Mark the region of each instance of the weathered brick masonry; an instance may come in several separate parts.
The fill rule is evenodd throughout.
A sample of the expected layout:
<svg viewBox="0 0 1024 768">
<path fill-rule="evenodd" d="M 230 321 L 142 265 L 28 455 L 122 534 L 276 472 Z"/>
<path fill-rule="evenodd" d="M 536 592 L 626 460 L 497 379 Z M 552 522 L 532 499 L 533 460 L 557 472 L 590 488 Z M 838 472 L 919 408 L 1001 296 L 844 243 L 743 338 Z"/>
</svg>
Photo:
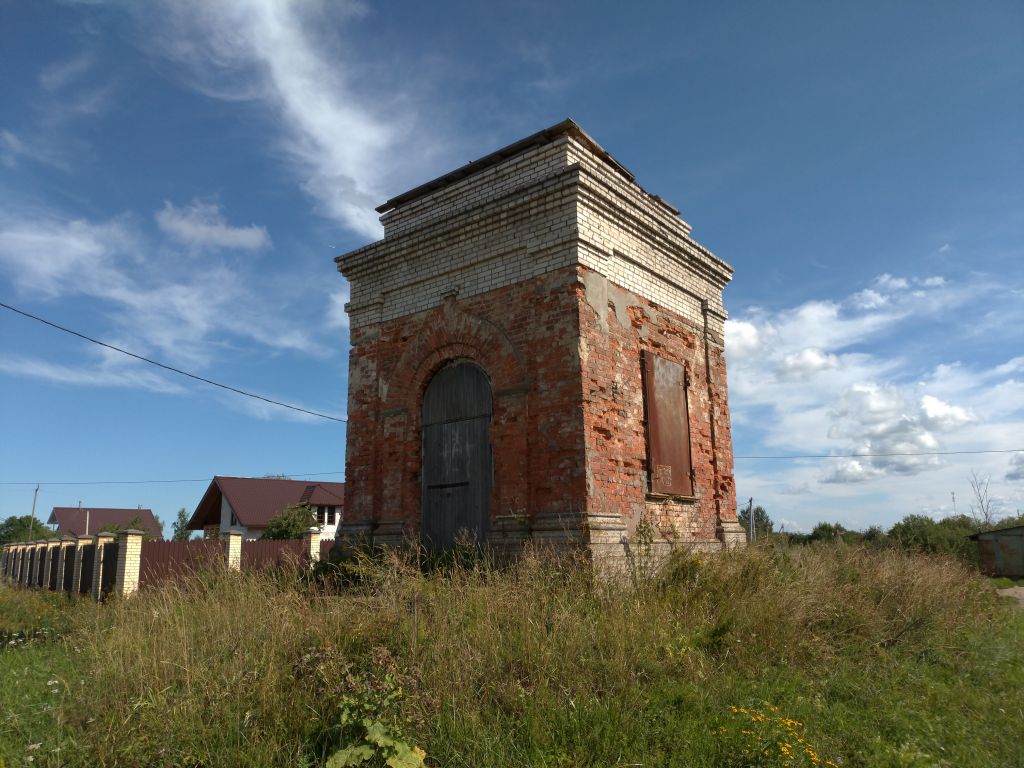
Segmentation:
<svg viewBox="0 0 1024 768">
<path fill-rule="evenodd" d="M 487 507 L 486 539 L 513 548 L 526 536 L 583 547 L 601 558 L 623 553 L 639 521 L 648 520 L 661 539 L 714 547 L 743 541 L 736 519 L 723 338 L 722 292 L 733 270 L 689 237 L 690 229 L 674 209 L 636 185 L 631 174 L 569 120 L 385 203 L 383 240 L 336 259 L 351 284 L 351 340 L 345 519 L 339 534 L 395 543 L 419 532 L 423 513 L 423 396 L 435 373 L 455 361 L 472 361 L 490 381 L 492 409 L 488 430 L 493 470 Z M 685 367 L 693 494 L 652 494 L 640 353 L 651 353 Z"/>
</svg>

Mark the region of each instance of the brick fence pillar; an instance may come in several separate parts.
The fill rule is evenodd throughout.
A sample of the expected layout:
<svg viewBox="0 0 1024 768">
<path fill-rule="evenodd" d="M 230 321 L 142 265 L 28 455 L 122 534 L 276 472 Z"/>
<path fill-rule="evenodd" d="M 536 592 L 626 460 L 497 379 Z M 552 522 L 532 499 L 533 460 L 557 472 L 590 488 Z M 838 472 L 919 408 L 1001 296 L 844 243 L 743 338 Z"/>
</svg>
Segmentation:
<svg viewBox="0 0 1024 768">
<path fill-rule="evenodd" d="M 320 545 L 321 533 L 319 527 L 311 527 L 304 535 L 304 552 L 309 563 L 315 563 L 319 561 L 320 557 Z"/>
<path fill-rule="evenodd" d="M 241 567 L 242 531 L 236 528 L 231 528 L 225 532 L 222 536 L 225 546 L 225 560 L 229 570 L 240 571 Z"/>
<path fill-rule="evenodd" d="M 81 588 L 83 561 L 84 556 L 83 547 L 92 542 L 92 537 L 83 535 L 79 535 L 75 537 L 72 583 L 72 593 L 79 593 Z"/>
<path fill-rule="evenodd" d="M 114 591 L 123 596 L 128 596 L 133 594 L 138 590 L 140 573 L 142 543 L 144 532 L 136 529 L 130 529 L 119 532 L 118 539 L 119 544 L 117 556 L 117 564 Z"/>
<path fill-rule="evenodd" d="M 94 558 L 91 590 L 91 594 L 94 600 L 99 601 L 102 596 L 102 575 L 104 560 L 108 543 L 111 543 L 115 537 L 113 533 L 104 532 L 96 535 L 94 539 L 96 546 Z"/>
</svg>

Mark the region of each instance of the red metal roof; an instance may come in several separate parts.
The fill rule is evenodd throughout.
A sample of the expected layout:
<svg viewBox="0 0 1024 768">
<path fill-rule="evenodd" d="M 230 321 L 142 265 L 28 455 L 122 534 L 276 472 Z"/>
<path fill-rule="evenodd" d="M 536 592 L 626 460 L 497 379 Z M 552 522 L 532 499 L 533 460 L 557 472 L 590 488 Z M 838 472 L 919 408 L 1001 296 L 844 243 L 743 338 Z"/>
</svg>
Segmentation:
<svg viewBox="0 0 1024 768">
<path fill-rule="evenodd" d="M 216 476 L 210 485 L 189 521 L 189 530 L 200 530 L 205 525 L 220 523 L 222 497 L 227 499 L 239 523 L 247 528 L 263 528 L 275 516 L 292 504 L 307 503 L 314 508 L 321 505 L 344 508 L 344 483 L 268 478 L 249 478 Z"/>
<path fill-rule="evenodd" d="M 135 508 L 123 509 L 118 508 L 54 507 L 48 520 L 48 524 L 56 524 L 59 532 L 70 535 L 95 535 L 102 528 L 116 526 L 120 529 L 127 528 L 138 518 L 138 528 L 147 532 L 155 538 L 162 538 L 162 528 L 150 509 Z M 88 520 L 88 533 L 85 529 Z"/>
</svg>

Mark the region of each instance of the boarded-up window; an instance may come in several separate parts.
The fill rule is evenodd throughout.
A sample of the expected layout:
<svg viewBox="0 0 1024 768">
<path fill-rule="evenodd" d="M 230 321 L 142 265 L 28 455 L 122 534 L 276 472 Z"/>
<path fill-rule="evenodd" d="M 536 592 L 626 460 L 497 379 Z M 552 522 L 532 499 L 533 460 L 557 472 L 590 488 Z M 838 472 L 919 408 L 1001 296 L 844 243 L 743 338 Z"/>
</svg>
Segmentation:
<svg viewBox="0 0 1024 768">
<path fill-rule="evenodd" d="M 645 410 L 647 430 L 649 485 L 650 492 L 658 494 L 693 496 L 687 395 L 687 380 L 685 367 L 644 350 L 642 358 Z"/>
</svg>

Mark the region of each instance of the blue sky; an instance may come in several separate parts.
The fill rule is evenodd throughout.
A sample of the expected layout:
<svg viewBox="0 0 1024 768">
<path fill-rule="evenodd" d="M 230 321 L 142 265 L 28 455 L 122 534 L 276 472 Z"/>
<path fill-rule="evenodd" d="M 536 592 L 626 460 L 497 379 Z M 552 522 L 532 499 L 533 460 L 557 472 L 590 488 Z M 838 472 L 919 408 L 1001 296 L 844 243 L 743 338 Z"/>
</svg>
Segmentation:
<svg viewBox="0 0 1024 768">
<path fill-rule="evenodd" d="M 180 0 L 176 2 L 3 3 L 0 16 L 0 301 L 201 375 L 328 414 L 345 415 L 348 342 L 344 285 L 331 257 L 379 237 L 374 204 L 570 115 L 636 174 L 641 185 L 678 206 L 700 241 L 737 268 L 726 294 L 732 417 L 738 456 L 1024 449 L 1024 7 L 1017 2 L 955 3 L 392 3 Z M 0 517 L 29 512 L 34 483 L 42 480 L 38 505 L 149 506 L 166 521 L 197 504 L 205 483 L 54 485 L 47 481 L 146 480 L 275 473 L 342 479 L 345 425 L 296 414 L 176 377 L 3 311 L 0 316 Z M 991 477 L 991 491 L 1003 513 L 1024 507 L 1024 453 L 829 460 L 737 460 L 737 487 L 792 530 L 828 518 L 858 528 L 921 512 L 936 515 L 968 509 L 970 471 Z"/>
</svg>

